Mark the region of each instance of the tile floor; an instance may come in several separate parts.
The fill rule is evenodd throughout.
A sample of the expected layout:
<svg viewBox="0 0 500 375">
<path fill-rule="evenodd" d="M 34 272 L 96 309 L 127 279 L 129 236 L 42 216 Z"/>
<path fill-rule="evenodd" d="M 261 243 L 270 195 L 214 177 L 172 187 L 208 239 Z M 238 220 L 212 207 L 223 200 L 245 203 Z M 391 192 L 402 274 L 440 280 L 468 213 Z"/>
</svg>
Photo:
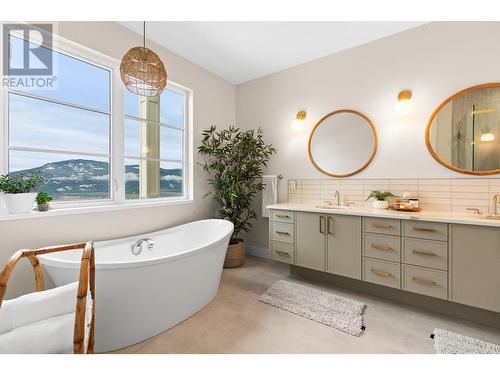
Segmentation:
<svg viewBox="0 0 500 375">
<path fill-rule="evenodd" d="M 306 281 L 291 275 L 289 266 L 265 259 L 248 256 L 245 266 L 238 269 L 224 270 L 219 293 L 211 303 L 198 313 L 171 329 L 157 336 L 138 344 L 117 351 L 117 353 L 296 353 L 434 353 L 433 342 L 429 337 L 435 327 L 443 328 L 498 344 L 500 344 L 500 330 L 410 306 L 398 304 L 385 299 L 351 291 L 319 282 Z M 367 306 L 364 315 L 364 321 L 367 328 L 360 337 L 355 337 L 334 329 L 262 303 L 257 300 L 276 280 L 294 278 L 298 281 L 314 285 L 319 288 L 364 302 Z"/>
</svg>

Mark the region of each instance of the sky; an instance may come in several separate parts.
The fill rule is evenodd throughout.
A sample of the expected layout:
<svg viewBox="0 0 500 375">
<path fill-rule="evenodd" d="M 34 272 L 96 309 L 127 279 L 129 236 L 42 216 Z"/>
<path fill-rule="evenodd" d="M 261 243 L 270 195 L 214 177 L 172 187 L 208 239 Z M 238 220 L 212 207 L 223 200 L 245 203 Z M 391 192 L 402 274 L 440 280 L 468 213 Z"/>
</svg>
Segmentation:
<svg viewBox="0 0 500 375">
<path fill-rule="evenodd" d="M 28 93 L 94 109 L 103 113 L 51 103 L 14 94 L 9 94 L 9 146 L 42 148 L 65 151 L 93 153 L 105 156 L 110 153 L 110 105 L 109 101 L 110 91 L 110 73 L 106 70 L 60 53 L 54 53 L 54 72 L 57 77 L 57 88 L 41 90 L 29 89 Z M 40 166 L 50 162 L 78 158 L 77 155 L 60 154 L 20 151 L 9 151 L 9 171 L 16 171 Z M 160 122 L 176 127 L 183 127 L 183 95 L 167 89 L 161 94 L 160 115 Z M 160 159 L 180 160 L 182 156 L 182 131 L 161 127 L 161 148 Z M 139 127 L 141 122 L 137 120 L 124 119 L 125 127 L 126 156 L 139 156 Z M 138 117 L 139 113 L 139 97 L 124 89 L 125 114 Z M 20 66 L 22 59 L 22 40 L 11 36 L 11 66 Z M 106 158 L 93 157 L 94 160 L 105 160 Z"/>
</svg>

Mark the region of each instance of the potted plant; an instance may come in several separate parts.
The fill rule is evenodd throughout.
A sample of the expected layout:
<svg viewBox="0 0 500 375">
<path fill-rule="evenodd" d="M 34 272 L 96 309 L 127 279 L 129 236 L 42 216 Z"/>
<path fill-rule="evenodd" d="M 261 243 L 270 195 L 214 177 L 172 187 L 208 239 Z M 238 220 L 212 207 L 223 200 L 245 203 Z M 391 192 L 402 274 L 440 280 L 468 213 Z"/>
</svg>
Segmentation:
<svg viewBox="0 0 500 375">
<path fill-rule="evenodd" d="M 229 268 L 239 267 L 244 263 L 245 251 L 244 240 L 238 237 L 241 233 L 250 231 L 252 226 L 251 222 L 257 218 L 257 213 L 251 206 L 256 194 L 263 190 L 265 186 L 261 181 L 263 170 L 272 155 L 277 150 L 271 145 L 266 145 L 263 139 L 263 129 L 243 131 L 232 126 L 219 132 L 214 125 L 207 130 L 203 131 L 201 144 L 198 148 L 199 153 L 207 157 L 205 161 L 200 164 L 209 175 L 208 183 L 213 187 L 213 191 L 207 195 L 211 194 L 218 205 L 217 217 L 231 221 L 234 226 L 234 230 L 229 245 L 225 260 L 224 267 Z"/>
<path fill-rule="evenodd" d="M 394 197 L 394 196 L 391 192 L 383 191 L 372 191 L 366 200 L 367 202 L 370 198 L 374 198 L 373 205 L 374 209 L 386 209 L 390 206 L 389 205 L 388 199 Z"/>
<path fill-rule="evenodd" d="M 38 172 L 34 172 L 30 174 L 17 173 L 13 174 L 8 174 L 0 176 L 0 189 L 3 193 L 4 202 L 7 210 L 10 213 L 25 213 L 30 212 L 33 208 L 37 193 L 32 191 L 44 184 L 44 177 Z"/>
<path fill-rule="evenodd" d="M 36 197 L 36 200 L 39 212 L 40 211 L 48 211 L 49 207 L 49 202 L 53 201 L 52 200 L 52 197 L 50 196 L 45 192 L 39 192 Z"/>
</svg>

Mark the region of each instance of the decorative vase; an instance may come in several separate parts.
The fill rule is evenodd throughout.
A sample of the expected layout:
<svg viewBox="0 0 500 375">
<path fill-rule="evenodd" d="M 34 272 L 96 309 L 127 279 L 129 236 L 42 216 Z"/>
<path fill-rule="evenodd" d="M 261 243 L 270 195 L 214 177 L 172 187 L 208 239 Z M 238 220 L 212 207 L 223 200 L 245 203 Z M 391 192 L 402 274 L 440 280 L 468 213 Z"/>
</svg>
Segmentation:
<svg viewBox="0 0 500 375">
<path fill-rule="evenodd" d="M 38 211 L 48 211 L 49 209 L 49 203 L 41 203 L 37 205 L 38 207 Z"/>
<path fill-rule="evenodd" d="M 234 268 L 239 267 L 243 265 L 245 260 L 245 252 L 246 254 L 245 244 L 244 240 L 239 238 L 235 238 L 230 240 L 225 258 L 224 264 L 224 268 Z"/>
<path fill-rule="evenodd" d="M 388 209 L 389 207 L 389 202 L 385 200 L 374 200 L 373 203 L 373 207 L 376 209 Z"/>
<path fill-rule="evenodd" d="M 14 194 L 5 193 L 3 196 L 6 209 L 10 213 L 28 213 L 32 211 L 37 193 L 26 193 Z"/>
</svg>

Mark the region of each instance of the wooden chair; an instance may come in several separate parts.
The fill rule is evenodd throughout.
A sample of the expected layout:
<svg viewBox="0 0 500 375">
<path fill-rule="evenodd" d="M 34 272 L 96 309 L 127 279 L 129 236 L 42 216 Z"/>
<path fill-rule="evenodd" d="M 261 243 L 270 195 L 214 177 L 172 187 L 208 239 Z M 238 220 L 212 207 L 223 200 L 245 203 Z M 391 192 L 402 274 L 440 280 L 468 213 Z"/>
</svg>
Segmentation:
<svg viewBox="0 0 500 375">
<path fill-rule="evenodd" d="M 32 250 L 18 250 L 9 260 L 2 269 L 0 273 L 0 309 L 4 296 L 9 278 L 17 262 L 22 258 L 28 258 L 34 270 L 36 290 L 38 292 L 45 290 L 43 269 L 38 259 L 38 255 L 57 252 L 82 249 L 83 251 L 81 262 L 77 295 L 75 318 L 73 342 L 73 354 L 89 354 L 94 352 L 94 326 L 95 304 L 95 270 L 94 247 L 93 242 L 88 242 L 54 247 L 49 247 Z M 90 326 L 86 336 L 85 324 L 87 307 L 87 294 L 90 293 L 90 300 L 92 305 L 90 309 Z"/>
</svg>

